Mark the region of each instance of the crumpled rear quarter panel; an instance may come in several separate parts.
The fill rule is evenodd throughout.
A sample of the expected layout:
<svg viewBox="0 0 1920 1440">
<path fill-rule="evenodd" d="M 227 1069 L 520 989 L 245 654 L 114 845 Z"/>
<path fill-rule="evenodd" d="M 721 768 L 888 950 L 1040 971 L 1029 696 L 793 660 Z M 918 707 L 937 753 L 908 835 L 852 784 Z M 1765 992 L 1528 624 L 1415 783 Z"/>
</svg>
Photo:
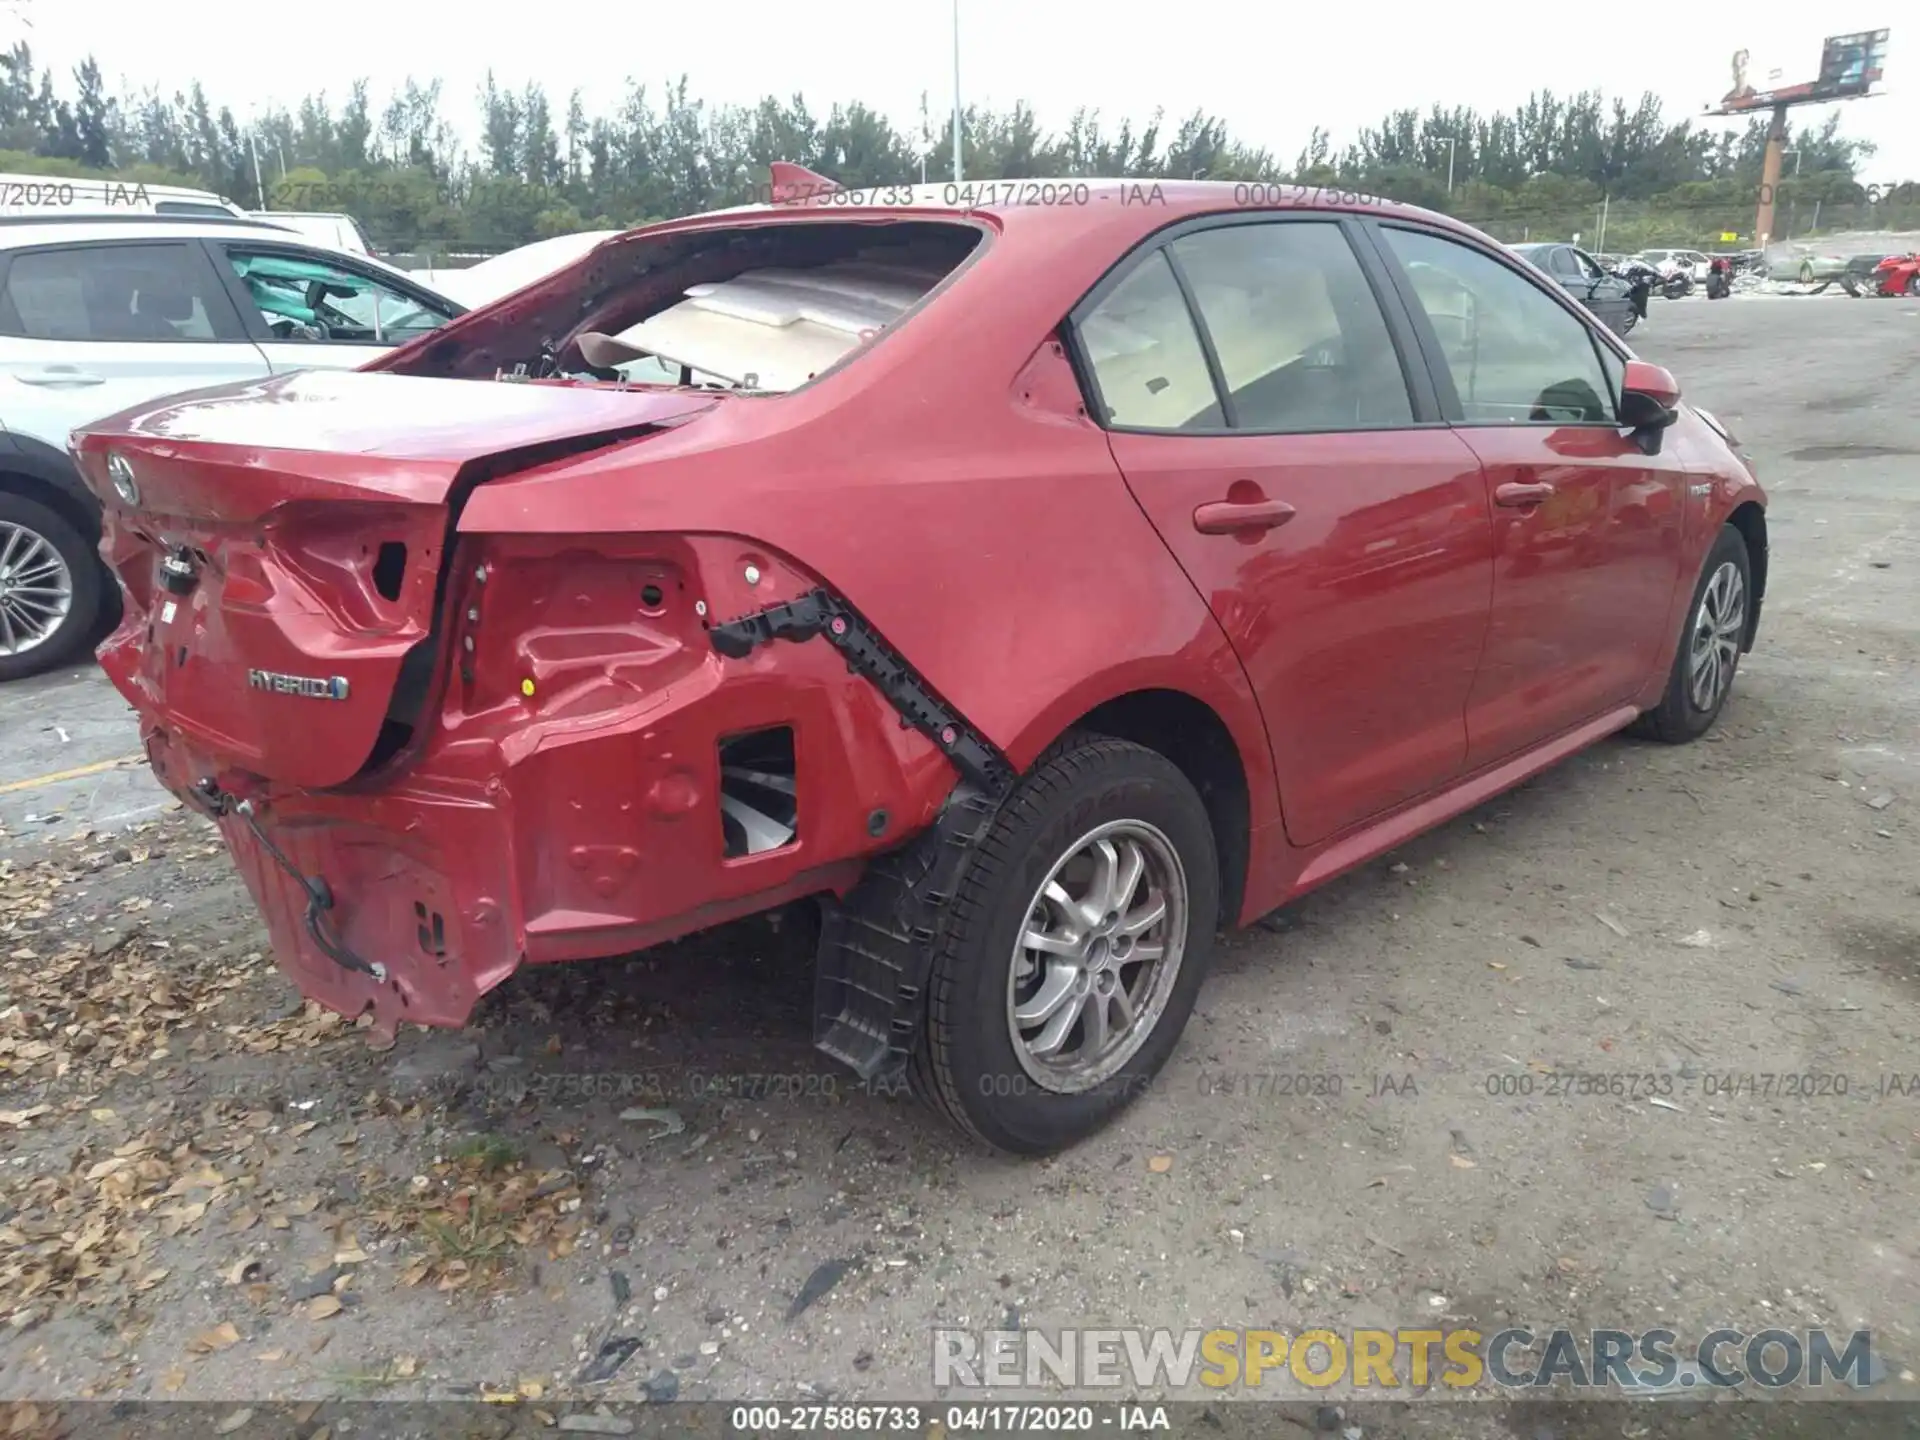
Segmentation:
<svg viewBox="0 0 1920 1440">
<path fill-rule="evenodd" d="M 378 1023 L 464 1024 L 475 1002 L 523 963 L 622 954 L 820 890 L 846 891 L 867 857 L 929 823 L 954 778 L 946 760 L 826 645 L 768 647 L 741 662 L 714 653 L 692 608 L 715 564 L 737 569 L 739 545 L 723 538 L 533 538 L 464 546 L 457 558 L 437 723 L 419 748 L 354 786 L 328 793 L 262 783 L 183 749 L 149 726 L 149 752 L 164 781 L 183 795 L 205 774 L 256 805 L 261 827 L 306 875 L 324 877 L 337 902 L 325 923 L 358 957 L 387 967 L 385 983 L 334 963 L 305 930 L 306 891 L 269 856 L 241 818 L 224 816 L 220 828 L 269 927 L 277 960 L 303 992 L 350 1016 L 372 1008 Z M 721 739 L 779 724 L 793 728 L 800 821 L 796 839 L 777 850 L 727 859 L 718 803 Z M 758 549 L 766 600 L 794 598 L 818 582 Z M 653 617 L 635 613 L 637 595 L 651 582 L 673 598 Z"/>
</svg>

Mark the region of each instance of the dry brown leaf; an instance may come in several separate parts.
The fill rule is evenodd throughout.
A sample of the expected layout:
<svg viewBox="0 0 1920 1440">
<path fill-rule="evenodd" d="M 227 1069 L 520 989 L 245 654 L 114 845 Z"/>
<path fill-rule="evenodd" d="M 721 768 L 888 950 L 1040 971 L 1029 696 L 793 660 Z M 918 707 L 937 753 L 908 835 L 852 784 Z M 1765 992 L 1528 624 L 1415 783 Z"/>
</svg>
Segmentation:
<svg viewBox="0 0 1920 1440">
<path fill-rule="evenodd" d="M 1164 1155 L 1151 1156 L 1148 1162 L 1148 1170 L 1153 1173 L 1166 1173 L 1171 1170 L 1173 1163 L 1172 1157 Z"/>
<path fill-rule="evenodd" d="M 190 1352 L 202 1354 L 223 1351 L 239 1343 L 242 1338 L 232 1322 L 224 1322 L 219 1326 L 195 1336 L 187 1344 Z"/>
<path fill-rule="evenodd" d="M 344 1307 L 337 1295 L 327 1294 L 315 1297 L 306 1304 L 305 1312 L 309 1319 L 324 1319 L 339 1314 Z"/>
<path fill-rule="evenodd" d="M 261 1219 L 259 1210 L 250 1207 L 245 1207 L 231 1215 L 223 1231 L 229 1235 L 240 1233 L 253 1227 Z"/>
<path fill-rule="evenodd" d="M 1476 1162 L 1460 1154 L 1449 1154 L 1449 1161 L 1455 1168 L 1470 1169 L 1476 1168 Z"/>
<path fill-rule="evenodd" d="M 318 1192 L 314 1192 L 288 1205 L 288 1212 L 293 1216 L 304 1217 L 312 1214 L 320 1206 L 321 1198 Z"/>
<path fill-rule="evenodd" d="M 285 1359 L 286 1354 L 285 1350 L 272 1350 L 258 1354 L 254 1358 L 258 1363 L 271 1364 L 277 1364 Z"/>
<path fill-rule="evenodd" d="M 21 1110 L 0 1110 L 0 1124 L 16 1127 L 22 1127 L 28 1124 L 34 1119 L 50 1112 L 51 1106 L 42 1104 Z"/>
<path fill-rule="evenodd" d="M 404 1355 L 397 1358 L 394 1363 L 393 1372 L 397 1377 L 406 1378 L 414 1376 L 417 1372 L 419 1363 L 417 1357 L 409 1355 Z"/>
<path fill-rule="evenodd" d="M 174 1393 L 178 1391 L 185 1385 L 187 1378 L 185 1370 L 177 1367 L 165 1372 L 161 1378 L 161 1388 L 168 1393 Z"/>
</svg>

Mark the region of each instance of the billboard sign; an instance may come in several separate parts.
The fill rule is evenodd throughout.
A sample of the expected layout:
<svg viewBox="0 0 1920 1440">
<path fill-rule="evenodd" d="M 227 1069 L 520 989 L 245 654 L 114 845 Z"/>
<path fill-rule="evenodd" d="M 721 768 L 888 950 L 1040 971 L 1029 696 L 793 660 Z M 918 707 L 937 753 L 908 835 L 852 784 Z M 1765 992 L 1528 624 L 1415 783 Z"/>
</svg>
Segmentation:
<svg viewBox="0 0 1920 1440">
<path fill-rule="evenodd" d="M 1829 37 L 1824 41 L 1818 78 L 1804 83 L 1787 83 L 1787 71 L 1773 65 L 1756 63 L 1746 49 L 1733 56 L 1733 88 L 1709 114 L 1734 114 L 1791 105 L 1855 98 L 1869 94 L 1872 86 L 1882 81 L 1889 30 L 1884 29 Z"/>
<path fill-rule="evenodd" d="M 1880 29 L 1826 38 L 1823 46 L 1817 93 L 1825 96 L 1840 97 L 1866 94 L 1872 85 L 1882 80 L 1889 30 Z"/>
</svg>

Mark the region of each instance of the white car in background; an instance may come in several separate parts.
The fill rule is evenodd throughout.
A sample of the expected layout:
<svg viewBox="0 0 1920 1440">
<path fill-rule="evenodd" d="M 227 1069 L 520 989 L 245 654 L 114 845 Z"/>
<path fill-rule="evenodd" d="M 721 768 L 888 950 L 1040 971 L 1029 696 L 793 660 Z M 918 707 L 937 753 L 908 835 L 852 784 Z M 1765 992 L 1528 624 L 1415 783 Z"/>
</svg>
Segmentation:
<svg viewBox="0 0 1920 1440">
<path fill-rule="evenodd" d="M 75 219 L 98 215 L 119 216 L 134 215 L 219 218 L 246 214 L 239 206 L 213 192 L 113 178 L 26 174 L 0 174 L 0 220 L 49 217 Z"/>
<path fill-rule="evenodd" d="M 1683 270 L 1690 274 L 1696 282 L 1704 283 L 1711 265 L 1711 259 L 1700 251 L 1676 249 L 1671 250 L 1655 249 L 1641 252 L 1636 258 L 1652 266 L 1665 278 Z"/>
<path fill-rule="evenodd" d="M 527 286 L 568 265 L 611 237 L 625 232 L 617 230 L 600 230 L 553 237 L 526 245 L 465 268 L 415 271 L 426 283 L 473 309 Z"/>
<path fill-rule="evenodd" d="M 361 255 L 372 255 L 373 247 L 364 231 L 351 215 L 334 212 L 254 211 L 250 216 L 261 222 L 287 229 L 328 248 Z"/>
<path fill-rule="evenodd" d="M 176 218 L 126 213 L 72 220 L 44 215 L 0 224 L 0 682 L 46 670 L 77 653 L 118 610 L 119 593 L 97 554 L 100 509 L 67 455 L 73 428 L 176 392 L 314 367 L 354 368 L 412 337 L 441 326 L 468 308 L 380 261 L 312 244 L 290 230 L 242 217 Z"/>
</svg>

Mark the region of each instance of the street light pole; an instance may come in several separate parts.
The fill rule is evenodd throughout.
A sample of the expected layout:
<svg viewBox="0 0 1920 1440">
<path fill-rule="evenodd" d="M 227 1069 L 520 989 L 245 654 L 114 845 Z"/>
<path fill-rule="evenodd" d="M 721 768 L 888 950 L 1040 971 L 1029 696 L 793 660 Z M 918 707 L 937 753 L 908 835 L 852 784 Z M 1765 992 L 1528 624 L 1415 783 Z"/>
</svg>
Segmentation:
<svg viewBox="0 0 1920 1440">
<path fill-rule="evenodd" d="M 268 208 L 262 175 L 257 142 L 257 133 L 249 133 L 249 147 L 256 179 L 256 189 L 259 201 L 260 208 L 263 212 Z"/>
<path fill-rule="evenodd" d="M 956 185 L 962 183 L 962 121 L 960 79 L 960 55 L 959 0 L 953 0 L 952 10 L 953 32 L 953 57 L 954 79 L 952 129 L 953 172 Z"/>
<path fill-rule="evenodd" d="M 1447 192 L 1450 196 L 1454 188 L 1454 168 L 1455 150 L 1457 142 L 1456 137 L 1445 137 L 1449 146 L 1449 155 L 1447 185 Z"/>
</svg>

